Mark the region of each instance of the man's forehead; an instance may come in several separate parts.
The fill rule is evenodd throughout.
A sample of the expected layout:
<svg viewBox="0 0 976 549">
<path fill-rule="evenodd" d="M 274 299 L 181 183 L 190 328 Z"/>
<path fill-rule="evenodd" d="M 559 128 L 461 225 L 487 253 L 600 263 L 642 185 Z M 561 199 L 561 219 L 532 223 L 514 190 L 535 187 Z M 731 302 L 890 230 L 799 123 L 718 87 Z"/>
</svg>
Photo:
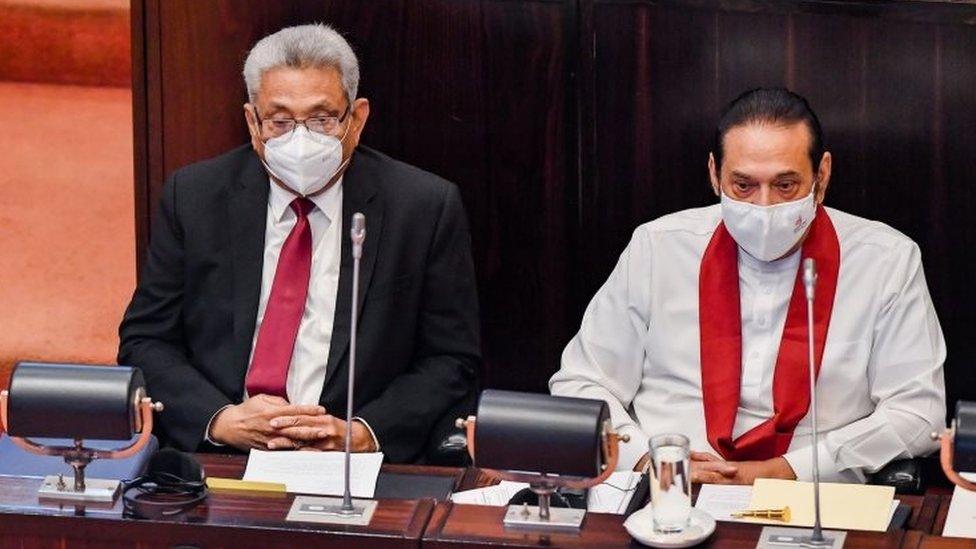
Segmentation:
<svg viewBox="0 0 976 549">
<path fill-rule="evenodd" d="M 339 72 L 332 67 L 301 68 L 279 67 L 267 71 L 263 74 L 257 100 L 266 108 L 297 110 L 320 108 L 336 111 L 343 110 L 346 102 Z"/>
<path fill-rule="evenodd" d="M 775 163 L 783 166 L 777 171 L 786 171 L 797 168 L 792 166 L 793 164 L 809 166 L 808 155 L 811 137 L 808 128 L 802 123 L 788 124 L 765 124 L 755 123 L 734 127 L 726 133 L 723 144 L 725 160 L 723 164 L 734 164 L 741 161 L 751 164 Z"/>
</svg>

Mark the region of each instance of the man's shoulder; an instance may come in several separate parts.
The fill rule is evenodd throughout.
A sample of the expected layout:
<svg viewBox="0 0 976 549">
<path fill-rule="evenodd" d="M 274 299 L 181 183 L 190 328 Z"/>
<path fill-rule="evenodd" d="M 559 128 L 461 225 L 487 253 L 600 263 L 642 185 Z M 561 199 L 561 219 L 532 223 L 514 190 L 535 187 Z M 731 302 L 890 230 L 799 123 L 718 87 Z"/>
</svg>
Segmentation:
<svg viewBox="0 0 976 549">
<path fill-rule="evenodd" d="M 356 151 L 356 155 L 353 160 L 354 165 L 358 163 L 359 172 L 365 176 L 386 195 L 399 199 L 441 199 L 451 190 L 457 188 L 454 184 L 437 175 L 402 161 L 393 158 L 374 149 L 364 146 L 359 146 Z"/>
<path fill-rule="evenodd" d="M 852 251 L 857 248 L 875 249 L 880 252 L 888 252 L 916 248 L 917 246 L 913 240 L 898 230 L 882 222 L 861 217 L 833 208 L 827 207 L 826 210 L 835 228 L 842 248 Z"/>
<path fill-rule="evenodd" d="M 253 171 L 256 167 L 260 167 L 260 161 L 250 144 L 246 144 L 214 157 L 186 165 L 180 168 L 173 173 L 172 179 L 179 182 L 180 187 L 185 187 L 215 190 L 240 179 L 243 173 L 247 170 Z"/>
<path fill-rule="evenodd" d="M 719 203 L 709 206 L 682 210 L 662 216 L 641 225 L 636 229 L 635 234 L 651 237 L 656 237 L 670 234 L 674 235 L 703 236 L 709 237 L 715 230 L 721 220 L 721 211 Z"/>
</svg>

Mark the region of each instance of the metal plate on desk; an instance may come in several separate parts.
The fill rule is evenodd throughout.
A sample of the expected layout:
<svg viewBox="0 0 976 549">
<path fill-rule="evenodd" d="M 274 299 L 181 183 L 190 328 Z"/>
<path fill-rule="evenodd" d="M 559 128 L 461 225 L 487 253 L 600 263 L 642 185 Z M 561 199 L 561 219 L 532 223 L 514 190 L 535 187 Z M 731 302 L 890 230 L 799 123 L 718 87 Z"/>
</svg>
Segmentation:
<svg viewBox="0 0 976 549">
<path fill-rule="evenodd" d="M 362 526 L 368 526 L 377 507 L 377 500 L 352 499 L 353 505 L 359 512 L 355 514 L 344 515 L 339 510 L 343 502 L 343 498 L 330 497 L 296 496 L 285 521 L 292 522 L 305 522 Z"/>
</svg>

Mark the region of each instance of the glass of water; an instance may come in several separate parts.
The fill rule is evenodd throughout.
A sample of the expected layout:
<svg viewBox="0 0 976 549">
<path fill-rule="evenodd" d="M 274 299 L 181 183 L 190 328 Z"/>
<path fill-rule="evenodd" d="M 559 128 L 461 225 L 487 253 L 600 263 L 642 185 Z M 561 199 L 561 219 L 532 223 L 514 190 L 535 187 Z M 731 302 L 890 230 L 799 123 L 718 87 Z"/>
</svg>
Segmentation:
<svg viewBox="0 0 976 549">
<path fill-rule="evenodd" d="M 679 434 L 662 434 L 650 438 L 650 482 L 654 529 L 660 533 L 677 533 L 683 531 L 688 524 L 691 508 L 691 493 L 689 447 L 689 438 Z"/>
</svg>

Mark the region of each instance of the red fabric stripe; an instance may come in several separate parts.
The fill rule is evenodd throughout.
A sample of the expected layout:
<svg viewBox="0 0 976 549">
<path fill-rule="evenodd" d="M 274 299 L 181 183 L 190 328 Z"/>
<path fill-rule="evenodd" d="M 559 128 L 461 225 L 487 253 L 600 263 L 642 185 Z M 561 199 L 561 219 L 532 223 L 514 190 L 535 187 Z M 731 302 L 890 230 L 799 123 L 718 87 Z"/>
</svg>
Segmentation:
<svg viewBox="0 0 976 549">
<path fill-rule="evenodd" d="M 734 440 L 732 434 L 740 397 L 742 341 L 737 246 L 724 224 L 720 222 L 704 253 L 699 276 L 699 309 L 702 387 L 707 436 L 711 446 L 729 461 L 762 460 L 783 455 L 788 449 L 796 426 L 806 414 L 809 406 L 809 390 L 807 356 L 806 302 L 802 278 L 802 269 L 798 269 L 775 367 L 773 382 L 774 416 Z M 815 370 L 819 374 L 839 274 L 840 248 L 836 232 L 824 208 L 818 205 L 817 214 L 801 250 L 801 260 L 812 257 L 816 262 L 818 274 L 814 307 Z"/>
</svg>

